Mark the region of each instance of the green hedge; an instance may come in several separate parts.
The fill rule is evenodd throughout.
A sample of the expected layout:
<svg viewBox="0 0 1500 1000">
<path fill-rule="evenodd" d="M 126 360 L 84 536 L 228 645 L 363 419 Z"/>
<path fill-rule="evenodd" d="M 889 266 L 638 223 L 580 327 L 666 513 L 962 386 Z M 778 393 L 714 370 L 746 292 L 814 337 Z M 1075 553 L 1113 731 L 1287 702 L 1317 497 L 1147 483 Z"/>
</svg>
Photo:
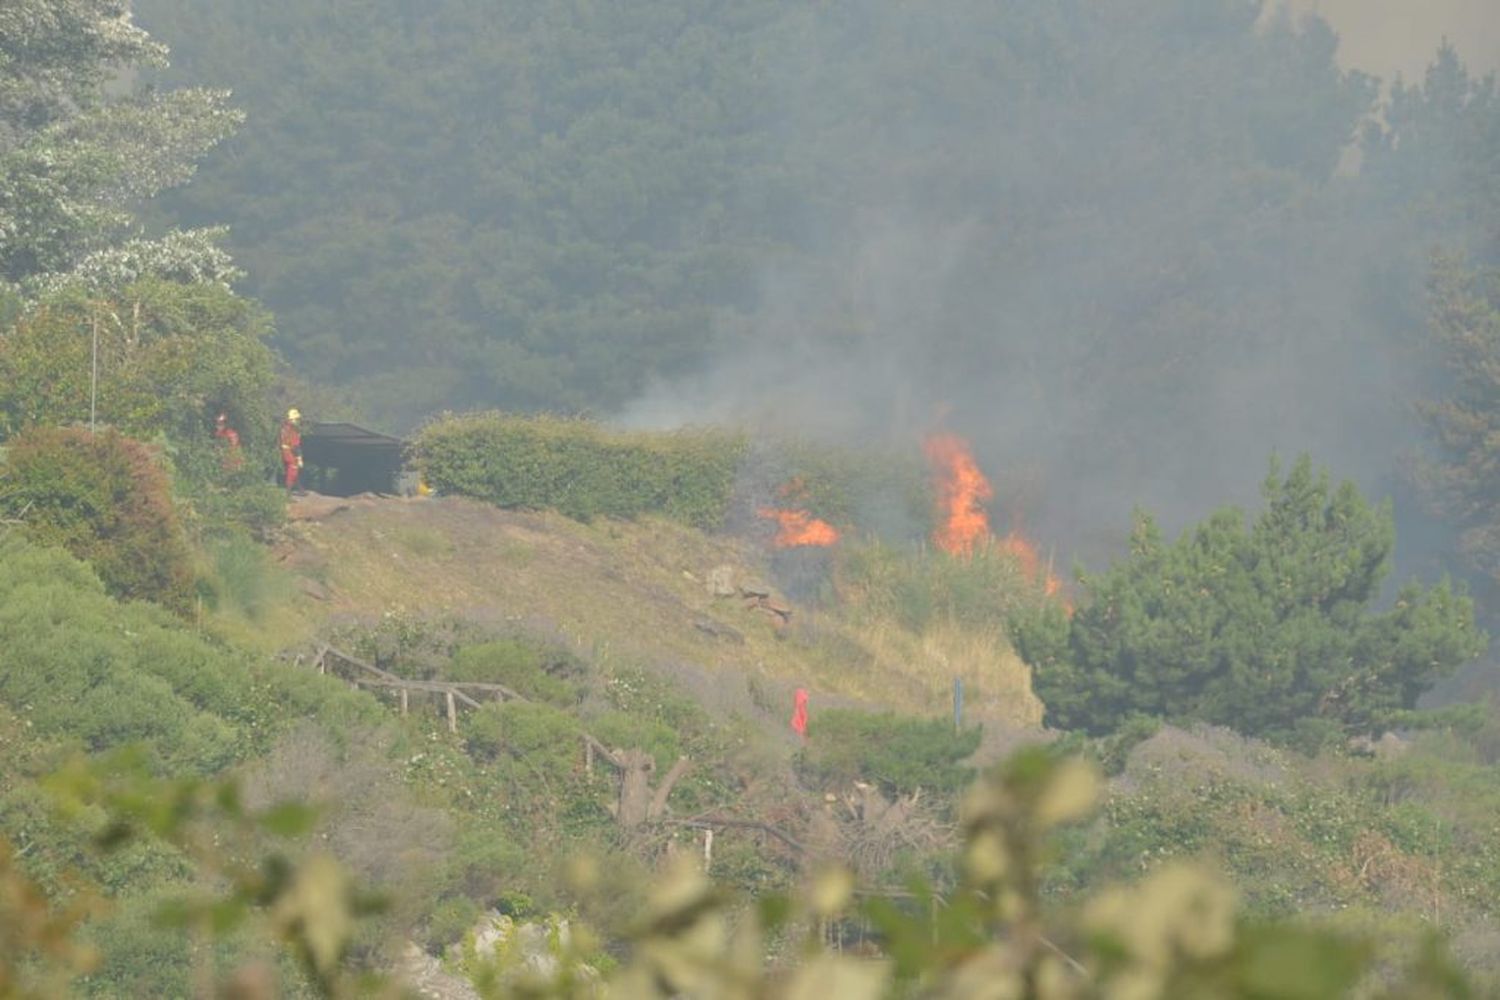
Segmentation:
<svg viewBox="0 0 1500 1000">
<path fill-rule="evenodd" d="M 921 537 L 930 529 L 931 503 L 924 470 L 917 454 L 841 448 L 798 439 L 761 440 L 753 446 L 743 432 L 714 428 L 662 432 L 618 431 L 587 420 L 549 416 L 523 416 L 492 412 L 442 418 L 423 429 L 412 444 L 411 461 L 434 490 L 485 500 L 510 509 L 552 509 L 584 521 L 603 515 L 627 519 L 654 512 L 699 528 L 714 529 L 749 518 L 762 506 L 798 506 L 843 528 L 858 527 L 887 536 Z"/>
<path fill-rule="evenodd" d="M 552 509 L 585 522 L 601 515 L 625 519 L 654 512 L 702 528 L 718 527 L 724 520 L 746 444 L 743 435 L 719 430 L 691 430 L 668 433 L 621 432 L 585 420 L 547 416 L 518 416 L 491 412 L 440 419 L 422 430 L 413 445 L 413 461 L 429 485 L 437 491 L 484 499 L 505 508 Z"/>
</svg>

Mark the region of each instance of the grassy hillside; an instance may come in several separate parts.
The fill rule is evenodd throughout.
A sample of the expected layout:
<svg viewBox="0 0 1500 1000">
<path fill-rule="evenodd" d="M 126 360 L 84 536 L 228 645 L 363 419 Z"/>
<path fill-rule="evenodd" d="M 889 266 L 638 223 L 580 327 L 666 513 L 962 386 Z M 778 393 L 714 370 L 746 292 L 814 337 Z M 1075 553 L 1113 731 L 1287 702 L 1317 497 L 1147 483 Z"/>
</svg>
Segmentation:
<svg viewBox="0 0 1500 1000">
<path fill-rule="evenodd" d="M 997 635 L 950 626 L 922 633 L 874 614 L 855 615 L 832 599 L 835 566 L 820 552 L 791 575 L 821 582 L 804 601 L 790 602 L 766 582 L 776 568 L 756 546 L 661 521 L 577 523 L 553 514 L 515 514 L 466 500 L 304 502 L 274 550 L 261 550 L 238 536 L 206 541 L 200 603 L 188 617 L 111 598 L 85 564 L 10 534 L 0 544 L 0 763 L 21 777 L 0 796 L 0 834 L 15 844 L 31 877 L 62 899 L 88 885 L 117 902 L 84 930 L 104 962 L 80 987 L 99 996 L 184 991 L 202 960 L 199 945 L 154 917 L 162 905 L 197 891 L 194 862 L 170 842 L 149 836 L 116 853 L 96 850 L 104 814 L 62 815 L 43 780 L 80 751 L 95 760 L 121 746 L 144 745 L 154 773 L 164 778 L 236 776 L 251 804 L 302 797 L 320 809 L 315 843 L 340 857 L 364 883 L 390 893 L 394 909 L 356 944 L 368 961 L 387 962 L 393 943 L 412 936 L 437 948 L 454 943 L 486 907 L 527 917 L 572 907 L 559 867 L 572 850 L 591 849 L 617 857 L 625 872 L 676 842 L 668 827 L 628 837 L 611 814 L 618 778 L 602 761 L 587 769 L 580 739 L 586 731 L 612 747 L 644 750 L 664 773 L 680 755 L 692 764 L 670 797 L 674 815 L 732 814 L 804 834 L 813 814 L 799 787 L 789 719 L 794 685 L 812 689 L 815 716 L 833 706 L 895 707 L 911 714 L 943 717 L 955 674 L 969 683 L 971 712 L 1003 732 L 1033 723 L 1040 714 L 1024 670 Z M 466 714 L 456 735 L 430 710 L 402 718 L 376 698 L 273 655 L 328 637 L 407 676 L 503 681 L 529 699 Z M 810 860 L 753 831 L 720 838 L 715 873 L 744 888 L 786 885 Z M 220 967 L 239 963 L 256 937 L 225 933 L 213 949 Z M 635 896 L 623 893 L 600 923 L 623 921 Z"/>
<path fill-rule="evenodd" d="M 917 612 L 910 591 L 882 578 L 895 557 L 876 546 L 839 555 L 814 554 L 813 571 L 746 541 L 708 535 L 664 521 L 578 523 L 556 515 L 507 512 L 457 498 L 420 501 L 354 501 L 336 512 L 309 506 L 278 552 L 288 572 L 320 595 L 297 601 L 298 626 L 309 636 L 364 622 L 369 652 L 414 670 L 448 676 L 454 665 L 422 652 L 438 621 L 466 620 L 479 629 L 550 638 L 612 690 L 613 677 L 653 678 L 688 711 L 735 722 L 718 732 L 731 743 L 768 737 L 758 764 L 729 767 L 750 785 L 784 781 L 814 794 L 843 793 L 840 780 L 819 786 L 817 768 L 784 773 L 794 742 L 785 728 L 794 684 L 812 688 L 814 710 L 851 705 L 932 717 L 948 711 L 953 676 L 965 678 L 972 718 L 986 722 L 989 748 L 1041 737 L 1027 669 L 999 637 L 953 609 Z M 1459 728 L 1440 728 L 1383 744 L 1372 757 L 1333 749 L 1312 757 L 1211 728 L 1165 729 L 1068 744 L 1098 756 L 1115 774 L 1099 817 L 1071 838 L 1048 885 L 1057 899 L 1073 898 L 1109 881 L 1132 879 L 1171 860 L 1203 859 L 1232 874 L 1251 912 L 1266 916 L 1323 916 L 1395 941 L 1426 925 L 1451 933 L 1467 965 L 1492 969 L 1498 841 L 1484 816 L 1500 785 L 1493 724 L 1477 715 Z M 785 629 L 737 598 L 715 597 L 706 583 L 715 567 L 728 565 L 745 577 L 819 580 Z M 761 797 L 764 788 L 717 799 L 745 810 L 763 809 L 799 836 L 815 836 L 815 814 Z M 468 640 L 449 626 L 438 647 L 462 647 Z M 963 578 L 930 585 L 962 588 Z"/>
<path fill-rule="evenodd" d="M 517 626 L 554 637 L 599 663 L 636 663 L 667 671 L 711 705 L 727 710 L 753 708 L 757 683 L 777 693 L 776 713 L 791 716 L 790 687 L 802 686 L 833 699 L 926 714 L 948 712 L 954 677 L 963 678 L 972 714 L 1008 727 L 1032 725 L 1040 719 L 1040 706 L 1031 692 L 1028 673 L 997 630 L 943 623 L 918 631 L 891 615 L 864 614 L 829 597 L 837 587 L 836 556 L 814 550 L 776 555 L 743 540 L 707 535 L 665 520 L 575 522 L 556 514 L 511 512 L 455 497 L 411 501 L 354 501 L 334 512 L 315 504 L 297 512 L 277 555 L 285 569 L 316 585 L 299 588 L 297 631 L 306 637 L 352 618 L 457 616 Z M 811 588 L 810 599 L 791 602 L 787 625 L 735 595 L 714 596 L 709 579 L 726 566 L 733 586 L 773 587 L 780 577 Z"/>
</svg>

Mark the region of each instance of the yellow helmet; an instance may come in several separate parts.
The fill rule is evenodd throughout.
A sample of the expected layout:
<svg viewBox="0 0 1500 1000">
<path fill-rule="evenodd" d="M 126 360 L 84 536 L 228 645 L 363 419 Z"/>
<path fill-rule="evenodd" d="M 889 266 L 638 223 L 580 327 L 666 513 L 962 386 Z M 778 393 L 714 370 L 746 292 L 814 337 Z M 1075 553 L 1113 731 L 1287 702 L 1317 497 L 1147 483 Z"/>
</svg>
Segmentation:
<svg viewBox="0 0 1500 1000">
<path fill-rule="evenodd" d="M 287 419 L 294 423 L 300 421 L 301 417 L 300 411 L 295 408 L 290 408 L 287 413 Z"/>
</svg>

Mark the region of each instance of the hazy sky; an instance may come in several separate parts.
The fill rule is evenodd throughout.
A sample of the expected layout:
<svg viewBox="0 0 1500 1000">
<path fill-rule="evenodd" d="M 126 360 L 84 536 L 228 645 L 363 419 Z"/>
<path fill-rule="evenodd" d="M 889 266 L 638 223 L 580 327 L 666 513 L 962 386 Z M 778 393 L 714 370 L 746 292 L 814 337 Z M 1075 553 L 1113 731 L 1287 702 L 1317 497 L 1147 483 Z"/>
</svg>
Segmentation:
<svg viewBox="0 0 1500 1000">
<path fill-rule="evenodd" d="M 1399 72 L 1408 80 L 1419 79 L 1435 51 L 1445 36 L 1454 46 L 1467 67 L 1478 73 L 1500 70 L 1500 0 L 1280 0 L 1296 12 L 1317 12 L 1331 23 L 1340 36 L 1339 60 L 1346 68 L 1355 68 L 1388 78 Z"/>
</svg>

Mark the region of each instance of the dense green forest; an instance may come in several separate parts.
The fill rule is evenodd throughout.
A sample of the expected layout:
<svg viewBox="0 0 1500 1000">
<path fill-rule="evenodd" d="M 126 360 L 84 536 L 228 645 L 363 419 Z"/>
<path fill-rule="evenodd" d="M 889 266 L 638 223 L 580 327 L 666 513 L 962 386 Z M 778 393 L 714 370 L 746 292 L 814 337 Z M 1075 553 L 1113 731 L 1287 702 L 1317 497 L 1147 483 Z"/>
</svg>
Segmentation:
<svg viewBox="0 0 1500 1000">
<path fill-rule="evenodd" d="M 1500 989 L 1500 724 L 1483 622 L 1500 619 L 1500 94 L 1443 47 L 1420 82 L 1382 81 L 1341 67 L 1326 23 L 1268 16 L 1251 0 L 1074 2 L 485 4 L 470 0 L 7 0 L 0 7 L 0 771 L 0 997 L 102 996 L 562 996 L 1462 997 Z M 414 496 L 316 497 L 274 487 L 279 414 L 292 404 L 317 419 L 354 416 L 406 433 Z M 939 428 L 957 451 L 917 446 Z"/>
<path fill-rule="evenodd" d="M 944 414 L 1009 475 L 1000 488 L 1029 500 L 1031 522 L 1092 559 L 1104 553 L 1081 537 L 1114 514 L 1117 492 L 1186 522 L 1230 491 L 1248 501 L 1266 453 L 1307 449 L 1380 493 L 1401 484 L 1397 454 L 1418 442 L 1411 402 L 1443 384 L 1441 366 L 1423 344 L 1423 286 L 1432 249 L 1493 259 L 1497 103 L 1490 83 L 1469 76 L 1451 51 L 1436 53 L 1427 78 L 1381 93 L 1377 81 L 1337 67 L 1333 33 L 1317 20 L 1256 27 L 1257 2 L 842 4 L 562 4 L 501 10 L 467 0 L 336 5 L 146 0 L 140 18 L 179 52 L 169 81 L 232 87 L 248 124 L 207 159 L 196 183 L 166 199 L 162 217 L 193 226 L 226 223 L 249 290 L 277 312 L 277 342 L 303 377 L 349 388 L 345 404 L 397 430 L 437 410 L 483 405 L 693 423 L 732 415 L 869 438 L 908 434 Z"/>
</svg>

